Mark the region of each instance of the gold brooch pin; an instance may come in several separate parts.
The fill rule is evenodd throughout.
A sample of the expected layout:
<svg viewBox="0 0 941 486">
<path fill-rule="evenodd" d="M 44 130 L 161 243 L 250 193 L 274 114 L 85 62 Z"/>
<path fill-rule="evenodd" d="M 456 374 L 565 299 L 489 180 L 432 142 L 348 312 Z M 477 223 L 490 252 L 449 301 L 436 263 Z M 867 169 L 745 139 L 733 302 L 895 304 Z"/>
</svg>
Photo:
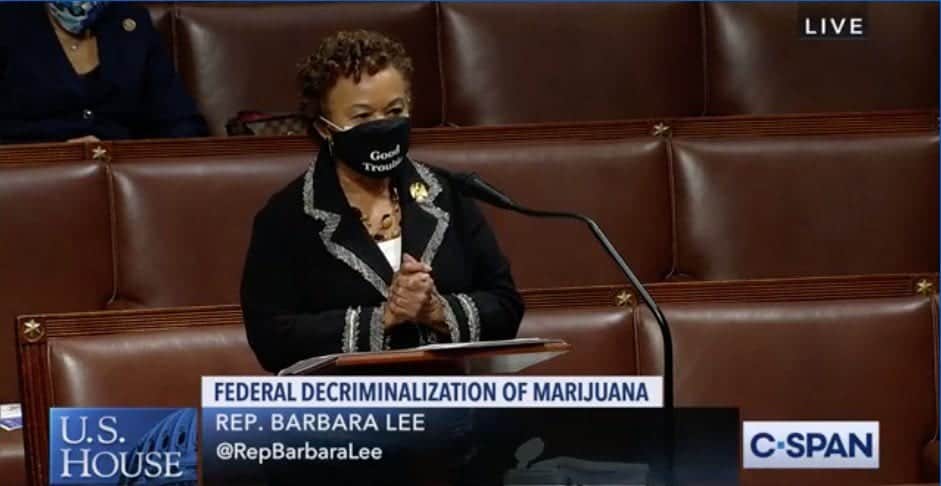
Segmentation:
<svg viewBox="0 0 941 486">
<path fill-rule="evenodd" d="M 414 182 L 410 187 L 410 194 L 416 202 L 423 202 L 427 200 L 428 196 L 428 188 L 424 183 L 420 182 Z"/>
<path fill-rule="evenodd" d="M 130 18 L 125 18 L 122 23 L 122 25 L 125 31 L 130 32 L 134 31 L 135 30 L 137 25 L 135 20 L 134 20 Z"/>
</svg>

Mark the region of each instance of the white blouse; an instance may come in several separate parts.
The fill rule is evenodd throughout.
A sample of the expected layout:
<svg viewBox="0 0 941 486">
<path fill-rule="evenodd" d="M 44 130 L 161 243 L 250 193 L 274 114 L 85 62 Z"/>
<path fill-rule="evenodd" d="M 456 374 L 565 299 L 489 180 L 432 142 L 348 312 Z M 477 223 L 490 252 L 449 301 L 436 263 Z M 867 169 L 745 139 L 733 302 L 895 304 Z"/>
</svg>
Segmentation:
<svg viewBox="0 0 941 486">
<path fill-rule="evenodd" d="M 394 271 L 399 271 L 401 260 L 401 248 L 402 238 L 398 237 L 393 239 L 378 242 L 378 246 Z"/>
</svg>

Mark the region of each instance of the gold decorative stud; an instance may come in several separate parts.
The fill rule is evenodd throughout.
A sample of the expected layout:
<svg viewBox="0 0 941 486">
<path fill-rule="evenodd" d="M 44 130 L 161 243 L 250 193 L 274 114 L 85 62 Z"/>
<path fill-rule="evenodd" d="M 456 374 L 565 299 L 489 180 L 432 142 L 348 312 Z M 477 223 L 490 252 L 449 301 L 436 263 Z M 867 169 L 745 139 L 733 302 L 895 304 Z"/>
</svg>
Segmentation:
<svg viewBox="0 0 941 486">
<path fill-rule="evenodd" d="M 915 290 L 917 294 L 924 296 L 930 296 L 934 291 L 932 282 L 926 279 L 920 279 L 916 284 Z"/>
<path fill-rule="evenodd" d="M 31 319 L 24 323 L 23 331 L 23 335 L 27 342 L 33 343 L 39 341 L 44 335 L 44 330 L 41 324 L 37 320 Z"/>
<path fill-rule="evenodd" d="M 665 136 L 669 134 L 671 130 L 670 126 L 662 122 L 660 122 L 653 126 L 652 131 L 652 136 Z"/>
<path fill-rule="evenodd" d="M 428 189 L 426 185 L 421 182 L 414 182 L 410 187 L 410 194 L 415 201 L 420 203 L 426 201 L 428 197 Z"/>
<path fill-rule="evenodd" d="M 621 290 L 615 297 L 615 301 L 617 306 L 622 307 L 630 305 L 633 306 L 634 304 L 634 298 L 632 294 L 626 290 Z"/>
<path fill-rule="evenodd" d="M 130 18 L 125 18 L 122 23 L 122 26 L 126 32 L 131 32 L 135 30 L 137 25 L 135 20 L 134 20 Z"/>
<path fill-rule="evenodd" d="M 92 148 L 92 157 L 94 160 L 106 162 L 110 161 L 110 155 L 107 149 L 104 146 L 98 145 Z"/>
</svg>

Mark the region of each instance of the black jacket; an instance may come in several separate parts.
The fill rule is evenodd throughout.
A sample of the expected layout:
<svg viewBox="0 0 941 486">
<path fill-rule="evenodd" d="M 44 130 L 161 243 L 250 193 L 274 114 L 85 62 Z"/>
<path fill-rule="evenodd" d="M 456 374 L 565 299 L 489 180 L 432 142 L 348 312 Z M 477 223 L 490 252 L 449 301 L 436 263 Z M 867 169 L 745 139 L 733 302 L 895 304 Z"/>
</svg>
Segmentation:
<svg viewBox="0 0 941 486">
<path fill-rule="evenodd" d="M 206 124 L 175 72 L 172 62 L 146 8 L 120 3 L 110 3 L 92 28 L 97 36 L 100 63 L 96 75 L 86 80 L 76 73 L 61 47 L 46 12 L 45 3 L 14 3 L 0 5 L 0 142 L 60 141 L 93 134 L 102 139 L 187 137 L 207 135 Z"/>
<path fill-rule="evenodd" d="M 402 251 L 431 265 L 436 288 L 445 297 L 449 335 L 437 335 L 424 326 L 405 324 L 384 335 L 379 306 L 385 301 L 394 271 L 352 210 L 340 186 L 335 165 L 327 150 L 322 150 L 316 162 L 305 174 L 274 195 L 256 217 L 241 286 L 241 298 L 248 340 L 263 367 L 273 373 L 301 359 L 324 354 L 408 347 L 434 342 L 506 339 L 515 337 L 525 308 L 512 280 L 509 265 L 479 208 L 470 200 L 452 190 L 446 179 L 431 167 L 405 159 L 394 182 L 398 190 L 402 215 Z"/>
</svg>

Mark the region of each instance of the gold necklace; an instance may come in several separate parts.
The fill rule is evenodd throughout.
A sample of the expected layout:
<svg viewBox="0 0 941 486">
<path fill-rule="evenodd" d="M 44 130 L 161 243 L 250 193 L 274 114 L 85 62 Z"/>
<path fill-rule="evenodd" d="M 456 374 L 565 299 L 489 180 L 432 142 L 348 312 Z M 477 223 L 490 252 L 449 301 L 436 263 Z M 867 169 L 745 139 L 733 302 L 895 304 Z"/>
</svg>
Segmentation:
<svg viewBox="0 0 941 486">
<path fill-rule="evenodd" d="M 401 221 L 399 199 L 395 187 L 390 187 L 391 191 L 390 198 L 392 206 L 392 211 L 381 216 L 379 222 L 379 227 L 374 233 L 369 217 L 364 214 L 358 207 L 351 205 L 354 213 L 360 220 L 374 240 L 378 242 L 394 239 L 401 235 L 401 227 L 396 227 L 396 223 Z"/>
</svg>

